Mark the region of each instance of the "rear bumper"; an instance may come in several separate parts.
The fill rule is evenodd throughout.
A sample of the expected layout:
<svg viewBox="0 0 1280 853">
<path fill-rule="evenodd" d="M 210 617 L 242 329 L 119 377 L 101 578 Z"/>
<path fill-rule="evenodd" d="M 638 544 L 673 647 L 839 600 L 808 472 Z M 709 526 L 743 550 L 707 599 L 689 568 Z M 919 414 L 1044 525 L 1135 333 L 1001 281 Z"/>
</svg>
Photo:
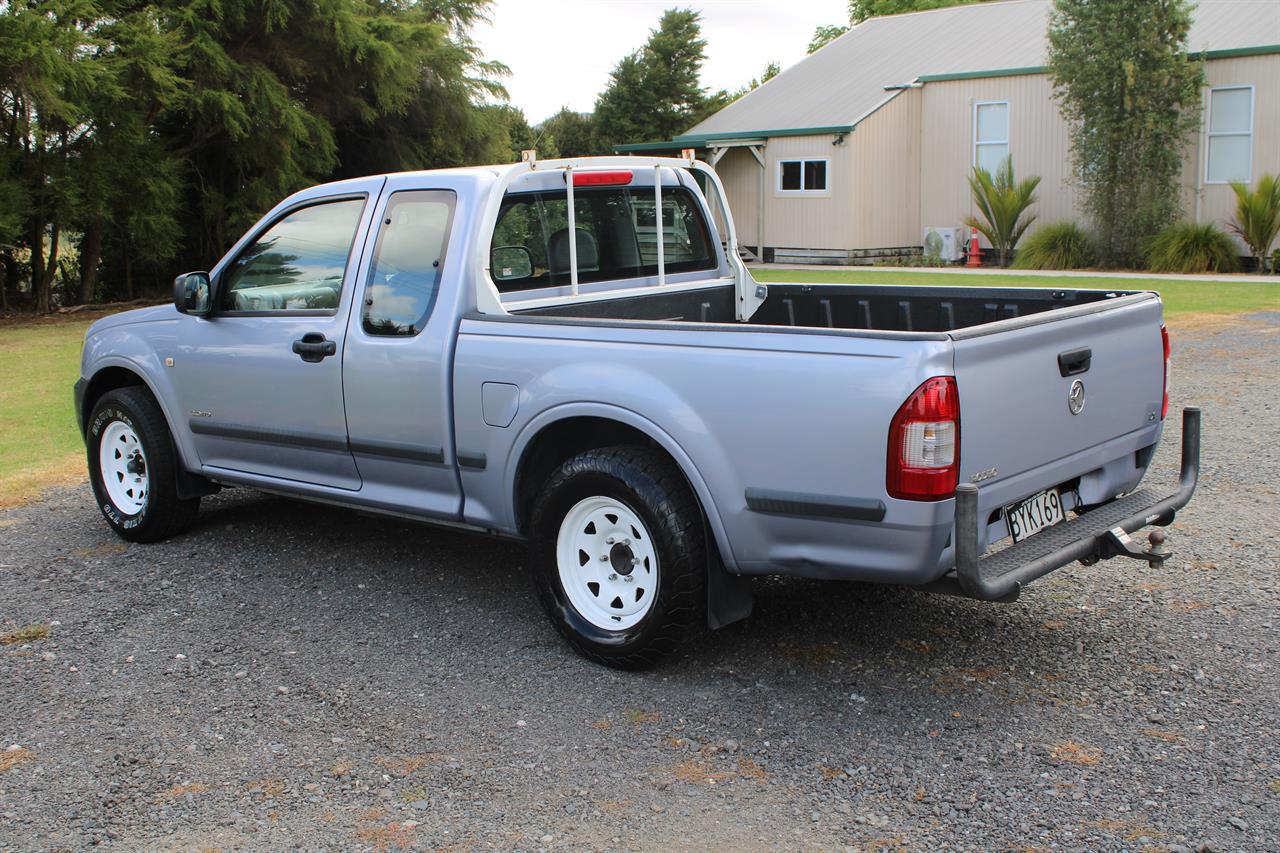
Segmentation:
<svg viewBox="0 0 1280 853">
<path fill-rule="evenodd" d="M 1145 488 L 1056 525 L 1014 545 L 983 557 L 979 545 L 979 488 L 973 484 L 962 484 L 957 488 L 955 500 L 956 569 L 924 587 L 932 591 L 991 601 L 1011 601 L 1017 598 L 1023 585 L 1078 560 L 1092 562 L 1120 555 L 1116 543 L 1137 530 L 1151 525 L 1166 526 L 1172 522 L 1176 512 L 1188 503 L 1197 485 L 1200 447 L 1200 409 L 1187 407 L 1183 412 L 1180 479 L 1177 491 L 1162 500 Z"/>
</svg>

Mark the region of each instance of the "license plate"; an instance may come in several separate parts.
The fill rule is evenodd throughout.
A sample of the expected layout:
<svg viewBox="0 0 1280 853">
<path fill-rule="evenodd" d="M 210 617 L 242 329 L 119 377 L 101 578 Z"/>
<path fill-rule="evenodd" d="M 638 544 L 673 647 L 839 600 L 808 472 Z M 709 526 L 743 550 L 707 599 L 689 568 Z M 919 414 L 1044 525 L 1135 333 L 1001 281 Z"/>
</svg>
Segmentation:
<svg viewBox="0 0 1280 853">
<path fill-rule="evenodd" d="M 1010 534 L 1014 542 L 1018 542 L 1046 528 L 1054 525 L 1064 520 L 1064 512 L 1058 489 L 1048 489 L 1017 503 L 1004 507 L 1004 514 Z"/>
</svg>

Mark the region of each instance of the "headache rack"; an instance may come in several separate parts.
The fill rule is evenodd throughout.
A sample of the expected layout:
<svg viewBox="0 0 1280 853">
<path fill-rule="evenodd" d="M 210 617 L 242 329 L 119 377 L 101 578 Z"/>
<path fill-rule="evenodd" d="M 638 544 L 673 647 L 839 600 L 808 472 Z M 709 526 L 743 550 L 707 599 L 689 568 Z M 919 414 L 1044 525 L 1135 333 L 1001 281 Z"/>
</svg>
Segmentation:
<svg viewBox="0 0 1280 853">
<path fill-rule="evenodd" d="M 645 294 L 673 287 L 667 280 L 665 264 L 665 232 L 662 213 L 662 178 L 664 169 L 681 169 L 704 175 L 707 189 L 713 190 L 723 228 L 720 241 L 736 292 L 736 313 L 739 320 L 749 319 L 766 297 L 768 291 L 753 280 L 739 254 L 736 234 L 725 191 L 718 175 L 710 165 L 695 158 L 693 149 L 686 149 L 681 158 L 626 156 L 594 157 L 538 161 L 535 151 L 522 152 L 522 162 L 504 168 L 489 196 L 475 236 L 475 278 L 477 310 L 483 314 L 509 314 L 492 275 L 492 258 L 490 243 L 506 193 L 517 179 L 531 173 L 559 172 L 564 174 L 567 197 L 567 219 L 570 280 L 568 302 L 586 296 L 580 293 L 575 206 L 575 174 L 652 169 L 654 182 L 655 224 L 657 242 L 657 283 L 609 290 L 606 297 L 615 298 Z"/>
</svg>

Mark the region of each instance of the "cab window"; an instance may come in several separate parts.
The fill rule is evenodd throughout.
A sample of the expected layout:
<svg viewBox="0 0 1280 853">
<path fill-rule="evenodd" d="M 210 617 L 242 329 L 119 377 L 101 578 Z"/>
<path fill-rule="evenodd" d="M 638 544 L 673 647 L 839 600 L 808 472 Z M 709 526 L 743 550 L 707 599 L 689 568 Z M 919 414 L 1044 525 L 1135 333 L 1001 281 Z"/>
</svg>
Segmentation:
<svg viewBox="0 0 1280 853">
<path fill-rule="evenodd" d="M 274 223 L 238 255 L 227 270 L 221 308 L 226 311 L 337 311 L 344 273 L 365 201 L 362 197 L 315 204 L 295 210 Z"/>
<path fill-rule="evenodd" d="M 657 275 L 657 218 L 652 188 L 585 188 L 575 189 L 575 231 L 578 277 L 581 283 Z M 503 201 L 491 246 L 491 272 L 500 292 L 564 285 L 570 282 L 570 244 L 566 191 L 511 194 Z M 665 270 L 668 274 L 713 269 L 717 264 L 707 226 L 694 196 L 685 187 L 663 187 L 662 214 Z"/>
<path fill-rule="evenodd" d="M 414 336 L 421 330 L 429 317 L 437 296 L 457 195 L 446 190 L 396 192 L 390 197 L 380 224 L 364 300 L 362 325 L 367 334 L 383 336 Z"/>
</svg>

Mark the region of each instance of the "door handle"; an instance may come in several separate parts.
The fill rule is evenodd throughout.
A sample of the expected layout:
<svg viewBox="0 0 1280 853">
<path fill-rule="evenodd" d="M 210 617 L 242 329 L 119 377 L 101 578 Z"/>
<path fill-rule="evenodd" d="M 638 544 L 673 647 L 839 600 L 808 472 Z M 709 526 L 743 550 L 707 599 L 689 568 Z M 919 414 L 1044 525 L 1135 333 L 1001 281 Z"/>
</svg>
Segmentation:
<svg viewBox="0 0 1280 853">
<path fill-rule="evenodd" d="M 303 361 L 311 363 L 318 363 L 328 356 L 335 355 L 337 350 L 336 342 L 328 340 L 320 333 L 305 333 L 302 338 L 293 342 L 292 347 L 293 353 L 300 355 Z"/>
<path fill-rule="evenodd" d="M 1057 358 L 1061 376 L 1066 377 L 1083 373 L 1088 371 L 1091 365 L 1091 359 L 1092 355 L 1091 348 L 1085 347 L 1060 353 Z"/>
</svg>

